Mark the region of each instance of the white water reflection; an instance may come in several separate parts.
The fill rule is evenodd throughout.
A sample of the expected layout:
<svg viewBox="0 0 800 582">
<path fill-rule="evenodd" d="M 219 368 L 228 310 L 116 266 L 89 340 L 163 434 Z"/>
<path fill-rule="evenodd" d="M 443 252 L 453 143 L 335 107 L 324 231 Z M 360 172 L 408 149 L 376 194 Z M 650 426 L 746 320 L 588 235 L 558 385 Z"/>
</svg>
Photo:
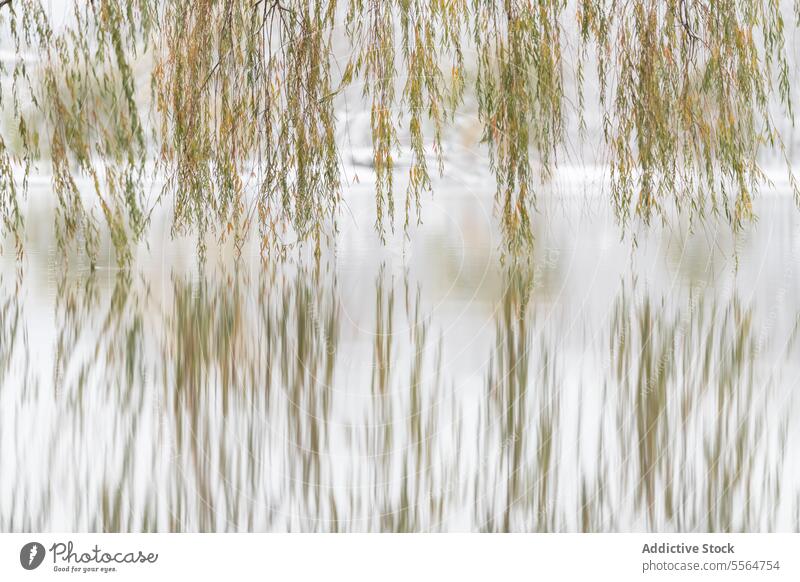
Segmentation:
<svg viewBox="0 0 800 582">
<path fill-rule="evenodd" d="M 29 250 L 21 265 L 5 257 L 0 290 L 0 528 L 4 531 L 453 531 L 753 531 L 798 530 L 800 468 L 794 454 L 800 435 L 797 397 L 800 215 L 789 196 L 764 195 L 759 204 L 760 222 L 734 241 L 727 226 L 700 228 L 690 237 L 683 228 L 641 230 L 635 248 L 603 210 L 602 200 L 564 193 L 542 206 L 535 254 L 529 266 L 501 264 L 490 195 L 441 188 L 423 207 L 423 223 L 406 241 L 400 232 L 383 248 L 372 231 L 372 191 L 364 187 L 350 192 L 336 247 L 317 264 L 308 256 L 264 265 L 249 246 L 237 264 L 230 249 L 211 249 L 206 263 L 198 267 L 192 241 L 169 241 L 167 216 L 154 224 L 150 242 L 129 272 L 116 270 L 110 257 L 92 273 L 78 256 L 65 267 L 51 246 L 48 211 L 36 208 L 37 192 L 32 192 Z"/>
</svg>

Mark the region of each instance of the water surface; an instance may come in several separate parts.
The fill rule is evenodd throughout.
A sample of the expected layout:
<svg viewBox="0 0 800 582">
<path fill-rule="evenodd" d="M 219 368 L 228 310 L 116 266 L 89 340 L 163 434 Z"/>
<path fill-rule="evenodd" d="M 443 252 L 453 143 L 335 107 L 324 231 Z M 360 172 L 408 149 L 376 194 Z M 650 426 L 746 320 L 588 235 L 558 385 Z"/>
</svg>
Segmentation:
<svg viewBox="0 0 800 582">
<path fill-rule="evenodd" d="M 43 185 L 32 190 L 29 210 L 30 243 L 22 263 L 5 253 L 0 278 L 0 531 L 796 531 L 800 529 L 799 364 L 800 215 L 790 197 L 778 191 L 761 195 L 758 223 L 734 238 L 725 224 L 651 228 L 623 238 L 603 198 L 572 186 L 542 197 L 533 258 L 523 265 L 502 261 L 490 187 L 467 186 L 441 189 L 423 205 L 423 225 L 380 246 L 372 228 L 373 202 L 367 185 L 349 191 L 336 244 L 317 261 L 309 254 L 263 263 L 249 244 L 237 261 L 231 248 L 211 246 L 205 262 L 198 262 L 192 240 L 170 240 L 167 217 L 155 220 L 150 239 L 130 269 L 120 270 L 106 253 L 94 272 L 78 254 L 65 260 L 54 248 Z"/>
</svg>

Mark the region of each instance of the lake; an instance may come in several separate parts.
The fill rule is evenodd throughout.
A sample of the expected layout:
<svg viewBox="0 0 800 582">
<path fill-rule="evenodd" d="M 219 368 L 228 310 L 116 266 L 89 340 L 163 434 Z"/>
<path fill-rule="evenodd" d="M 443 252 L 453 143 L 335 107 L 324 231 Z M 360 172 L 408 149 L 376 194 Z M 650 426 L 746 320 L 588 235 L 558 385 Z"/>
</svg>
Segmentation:
<svg viewBox="0 0 800 582">
<path fill-rule="evenodd" d="M 28 198 L 28 246 L 21 262 L 7 243 L 0 271 L 0 530 L 5 531 L 560 531 L 800 531 L 800 407 L 796 393 L 800 379 L 800 211 L 780 186 L 762 192 L 756 205 L 759 221 L 734 237 L 724 219 L 688 227 L 679 221 L 621 232 L 596 181 L 568 178 L 539 194 L 535 249 L 530 259 L 516 262 L 502 256 L 491 183 L 465 169 L 436 185 L 434 196 L 423 202 L 422 224 L 403 236 L 402 221 L 384 246 L 374 233 L 374 199 L 367 175 L 345 193 L 337 236 L 318 261 L 305 250 L 281 260 L 262 261 L 253 242 L 240 255 L 211 239 L 205 261 L 198 261 L 194 239 L 170 237 L 169 216 L 157 216 L 130 269 L 118 270 L 106 244 L 94 271 L 78 253 L 66 258 L 55 248 L 46 179 L 33 184 Z"/>
</svg>

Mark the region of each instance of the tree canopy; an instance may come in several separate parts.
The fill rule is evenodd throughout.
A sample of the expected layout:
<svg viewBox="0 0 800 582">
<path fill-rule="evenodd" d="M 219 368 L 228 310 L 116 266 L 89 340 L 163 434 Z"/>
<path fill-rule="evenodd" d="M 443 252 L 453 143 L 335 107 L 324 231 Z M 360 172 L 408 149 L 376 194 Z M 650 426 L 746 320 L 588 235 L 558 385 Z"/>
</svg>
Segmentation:
<svg viewBox="0 0 800 582">
<path fill-rule="evenodd" d="M 536 193 L 564 157 L 567 117 L 575 115 L 582 130 L 587 109 L 600 112 L 600 141 L 607 154 L 610 201 L 622 226 L 665 216 L 670 205 L 691 216 L 721 215 L 737 230 L 753 217 L 753 196 L 766 179 L 758 160 L 765 147 L 777 149 L 790 167 L 774 115 L 792 116 L 790 68 L 784 41 L 786 22 L 800 23 L 800 3 L 787 15 L 779 0 L 195 0 L 100 0 L 72 2 L 52 14 L 43 0 L 0 0 L 0 28 L 17 57 L 0 64 L 10 90 L 0 94 L 8 118 L 0 137 L 0 216 L 21 253 L 24 239 L 23 197 L 37 160 L 48 160 L 57 207 L 55 231 L 61 248 L 80 245 L 94 258 L 101 229 L 107 228 L 121 264 L 130 260 L 132 248 L 144 234 L 154 207 L 172 204 L 174 231 L 233 237 L 237 244 L 255 232 L 265 255 L 305 240 L 319 247 L 335 225 L 343 187 L 338 101 L 353 87 L 369 112 L 378 232 L 383 235 L 401 217 L 406 227 L 416 219 L 422 195 L 432 189 L 431 173 L 444 170 L 442 136 L 468 95 L 474 95 L 490 167 L 496 179 L 496 199 L 506 250 L 516 255 L 531 247 Z M 409 159 L 404 209 L 395 209 L 396 160 L 401 136 L 407 136 Z M 164 181 L 155 199 L 146 195 L 145 184 L 157 175 Z M 82 194 L 75 177 L 89 177 L 96 203 Z"/>
</svg>

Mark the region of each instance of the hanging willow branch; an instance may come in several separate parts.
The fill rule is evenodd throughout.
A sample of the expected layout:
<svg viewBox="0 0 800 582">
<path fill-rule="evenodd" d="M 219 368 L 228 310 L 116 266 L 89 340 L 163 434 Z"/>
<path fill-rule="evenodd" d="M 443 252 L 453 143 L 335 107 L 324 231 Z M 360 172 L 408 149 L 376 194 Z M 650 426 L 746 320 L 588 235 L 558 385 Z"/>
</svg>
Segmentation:
<svg viewBox="0 0 800 582">
<path fill-rule="evenodd" d="M 375 179 L 376 227 L 382 238 L 395 224 L 395 181 L 402 152 L 408 157 L 404 212 L 405 229 L 418 217 L 423 196 L 432 191 L 430 159 L 440 174 L 444 169 L 442 137 L 472 85 L 497 190 L 497 206 L 507 252 L 523 256 L 530 250 L 537 189 L 551 177 L 563 152 L 570 98 L 564 68 L 574 68 L 579 126 L 584 129 L 586 71 L 594 67 L 599 88 L 593 93 L 602 118 L 602 143 L 608 158 L 611 202 L 623 227 L 635 219 L 647 224 L 674 207 L 690 216 L 723 215 L 736 230 L 753 218 L 753 197 L 766 178 L 757 161 L 765 147 L 784 151 L 770 108 L 775 101 L 792 117 L 789 68 L 784 42 L 785 25 L 779 0 L 499 0 L 201 0 L 100 0 L 71 3 L 66 21 L 55 21 L 42 0 L 0 0 L 2 31 L 20 56 L 8 70 L 0 69 L 11 88 L 10 99 L 0 99 L 12 122 L 0 135 L 0 216 L 21 254 L 24 238 L 22 203 L 34 165 L 49 164 L 57 210 L 55 234 L 63 250 L 79 243 L 94 260 L 103 219 L 120 263 L 127 263 L 157 204 L 172 201 L 174 233 L 196 233 L 201 246 L 208 232 L 241 245 L 248 233 L 257 232 L 264 255 L 307 240 L 318 249 L 335 224 L 343 185 L 337 105 L 356 89 L 369 116 Z M 152 201 L 143 184 L 162 177 L 164 188 Z M 579 41 L 575 55 L 567 57 L 571 39 Z M 80 187 L 78 178 L 88 178 L 92 192 Z"/>
</svg>

